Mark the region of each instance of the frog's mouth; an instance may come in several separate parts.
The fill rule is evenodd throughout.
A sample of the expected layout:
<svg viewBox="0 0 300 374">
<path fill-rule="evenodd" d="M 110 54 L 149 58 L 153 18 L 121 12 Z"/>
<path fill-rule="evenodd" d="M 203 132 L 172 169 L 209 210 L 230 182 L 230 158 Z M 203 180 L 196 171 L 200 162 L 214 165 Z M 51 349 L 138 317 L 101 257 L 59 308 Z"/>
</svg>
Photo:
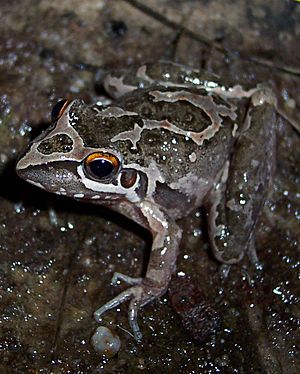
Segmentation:
<svg viewBox="0 0 300 374">
<path fill-rule="evenodd" d="M 121 200 L 124 199 L 124 195 L 111 191 L 110 193 L 99 191 L 94 191 L 88 188 L 83 184 L 81 176 L 78 174 L 77 170 L 80 163 L 73 161 L 64 162 L 62 161 L 57 161 L 40 164 L 42 165 L 35 165 L 24 168 L 18 168 L 18 163 L 17 166 L 16 171 L 19 177 L 34 185 L 47 191 L 56 194 L 66 196 L 85 201 L 94 202 L 98 200 L 105 204 L 105 201 L 109 206 L 109 201 Z"/>
<path fill-rule="evenodd" d="M 45 163 L 38 165 L 34 165 L 23 168 L 18 167 L 18 163 L 16 169 L 18 176 L 30 183 L 46 190 L 53 193 L 70 195 L 70 194 L 78 192 L 84 188 L 76 172 L 76 162 L 72 162 L 68 161 L 68 168 L 66 168 L 66 163 L 62 162 L 53 162 Z"/>
</svg>

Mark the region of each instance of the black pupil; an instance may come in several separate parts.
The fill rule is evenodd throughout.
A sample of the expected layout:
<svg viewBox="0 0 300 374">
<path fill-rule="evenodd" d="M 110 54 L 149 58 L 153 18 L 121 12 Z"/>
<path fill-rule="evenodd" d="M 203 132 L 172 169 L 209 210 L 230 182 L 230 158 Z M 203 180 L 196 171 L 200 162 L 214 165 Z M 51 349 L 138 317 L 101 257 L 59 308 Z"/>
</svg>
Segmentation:
<svg viewBox="0 0 300 374">
<path fill-rule="evenodd" d="M 64 104 L 68 101 L 65 99 L 58 101 L 54 106 L 51 113 L 51 117 L 54 122 L 59 116 L 60 110 L 63 108 Z"/>
<path fill-rule="evenodd" d="M 99 178 L 103 178 L 107 177 L 112 173 L 114 169 L 113 164 L 109 161 L 105 159 L 94 159 L 89 166 L 90 170 L 92 173 L 94 175 Z"/>
</svg>

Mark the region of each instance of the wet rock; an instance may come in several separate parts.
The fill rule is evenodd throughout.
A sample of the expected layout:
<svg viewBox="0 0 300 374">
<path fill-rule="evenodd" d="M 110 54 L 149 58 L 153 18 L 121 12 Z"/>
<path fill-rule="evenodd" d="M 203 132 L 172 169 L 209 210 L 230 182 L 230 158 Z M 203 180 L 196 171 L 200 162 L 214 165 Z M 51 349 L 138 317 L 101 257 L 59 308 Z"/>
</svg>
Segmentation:
<svg viewBox="0 0 300 374">
<path fill-rule="evenodd" d="M 169 293 L 171 301 L 173 307 L 180 317 L 183 327 L 197 343 L 203 343 L 211 339 L 219 328 L 220 324 L 220 318 L 216 310 L 212 307 L 200 288 L 194 284 L 190 277 L 180 277 L 171 282 Z"/>
</svg>

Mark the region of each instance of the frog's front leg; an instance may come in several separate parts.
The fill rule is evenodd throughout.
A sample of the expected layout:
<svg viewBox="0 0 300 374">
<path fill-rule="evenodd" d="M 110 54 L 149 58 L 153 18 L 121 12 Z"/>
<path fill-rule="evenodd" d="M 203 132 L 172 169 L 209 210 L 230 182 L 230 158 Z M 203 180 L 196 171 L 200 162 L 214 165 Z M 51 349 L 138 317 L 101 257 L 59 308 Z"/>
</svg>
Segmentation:
<svg viewBox="0 0 300 374">
<path fill-rule="evenodd" d="M 134 278 L 118 273 L 114 273 L 113 280 L 114 284 L 118 280 L 124 280 L 132 286 L 104 305 L 94 312 L 94 316 L 97 322 L 101 322 L 101 315 L 106 311 L 116 307 L 125 301 L 130 300 L 128 315 L 129 323 L 134 334 L 136 340 L 140 340 L 142 336 L 137 321 L 137 313 L 139 308 L 144 306 L 153 300 L 158 298 L 166 292 L 169 283 L 173 272 L 175 271 L 177 255 L 182 232 L 178 225 L 161 212 L 157 206 L 152 203 L 145 202 L 141 204 L 141 209 L 148 221 L 150 229 L 153 235 L 153 242 L 151 250 L 150 259 L 148 264 L 145 278 Z"/>
<path fill-rule="evenodd" d="M 244 125 L 240 130 L 232 157 L 227 161 L 222 170 L 209 197 L 208 212 L 208 218 L 209 234 L 213 251 L 216 258 L 223 263 L 232 264 L 241 260 L 245 253 L 249 253 L 250 260 L 256 258 L 253 247 L 248 244 L 253 243 L 255 226 L 260 212 L 263 207 L 267 194 L 272 174 L 275 155 L 275 133 L 276 115 L 273 95 L 267 91 L 259 90 L 252 97 Z"/>
</svg>

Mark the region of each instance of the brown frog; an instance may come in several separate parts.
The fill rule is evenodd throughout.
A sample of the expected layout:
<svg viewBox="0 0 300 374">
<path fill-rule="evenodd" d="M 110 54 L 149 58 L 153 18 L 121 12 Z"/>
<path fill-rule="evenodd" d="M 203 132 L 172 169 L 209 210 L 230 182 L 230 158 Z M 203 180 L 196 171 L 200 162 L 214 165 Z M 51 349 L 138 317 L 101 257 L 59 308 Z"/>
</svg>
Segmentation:
<svg viewBox="0 0 300 374">
<path fill-rule="evenodd" d="M 199 206 L 206 207 L 211 248 L 217 260 L 224 264 L 234 264 L 240 261 L 247 252 L 254 261 L 258 260 L 253 246 L 253 234 L 259 213 L 264 205 L 272 172 L 274 155 L 276 116 L 274 96 L 270 90 L 261 87 L 245 90 L 240 86 L 225 86 L 213 75 L 171 63 L 156 63 L 109 74 L 104 77 L 104 87 L 115 98 L 110 106 L 87 105 L 80 100 L 61 100 L 53 110 L 53 126 L 41 137 L 37 138 L 17 164 L 17 173 L 29 182 L 51 192 L 111 207 L 151 231 L 153 242 L 145 278 L 133 278 L 116 272 L 112 281 L 124 280 L 132 286 L 94 312 L 96 320 L 100 322 L 102 313 L 129 299 L 129 322 L 136 339 L 141 339 L 141 333 L 137 323 L 138 309 L 164 294 L 176 266 L 176 259 L 182 234 L 178 221 Z"/>
</svg>

